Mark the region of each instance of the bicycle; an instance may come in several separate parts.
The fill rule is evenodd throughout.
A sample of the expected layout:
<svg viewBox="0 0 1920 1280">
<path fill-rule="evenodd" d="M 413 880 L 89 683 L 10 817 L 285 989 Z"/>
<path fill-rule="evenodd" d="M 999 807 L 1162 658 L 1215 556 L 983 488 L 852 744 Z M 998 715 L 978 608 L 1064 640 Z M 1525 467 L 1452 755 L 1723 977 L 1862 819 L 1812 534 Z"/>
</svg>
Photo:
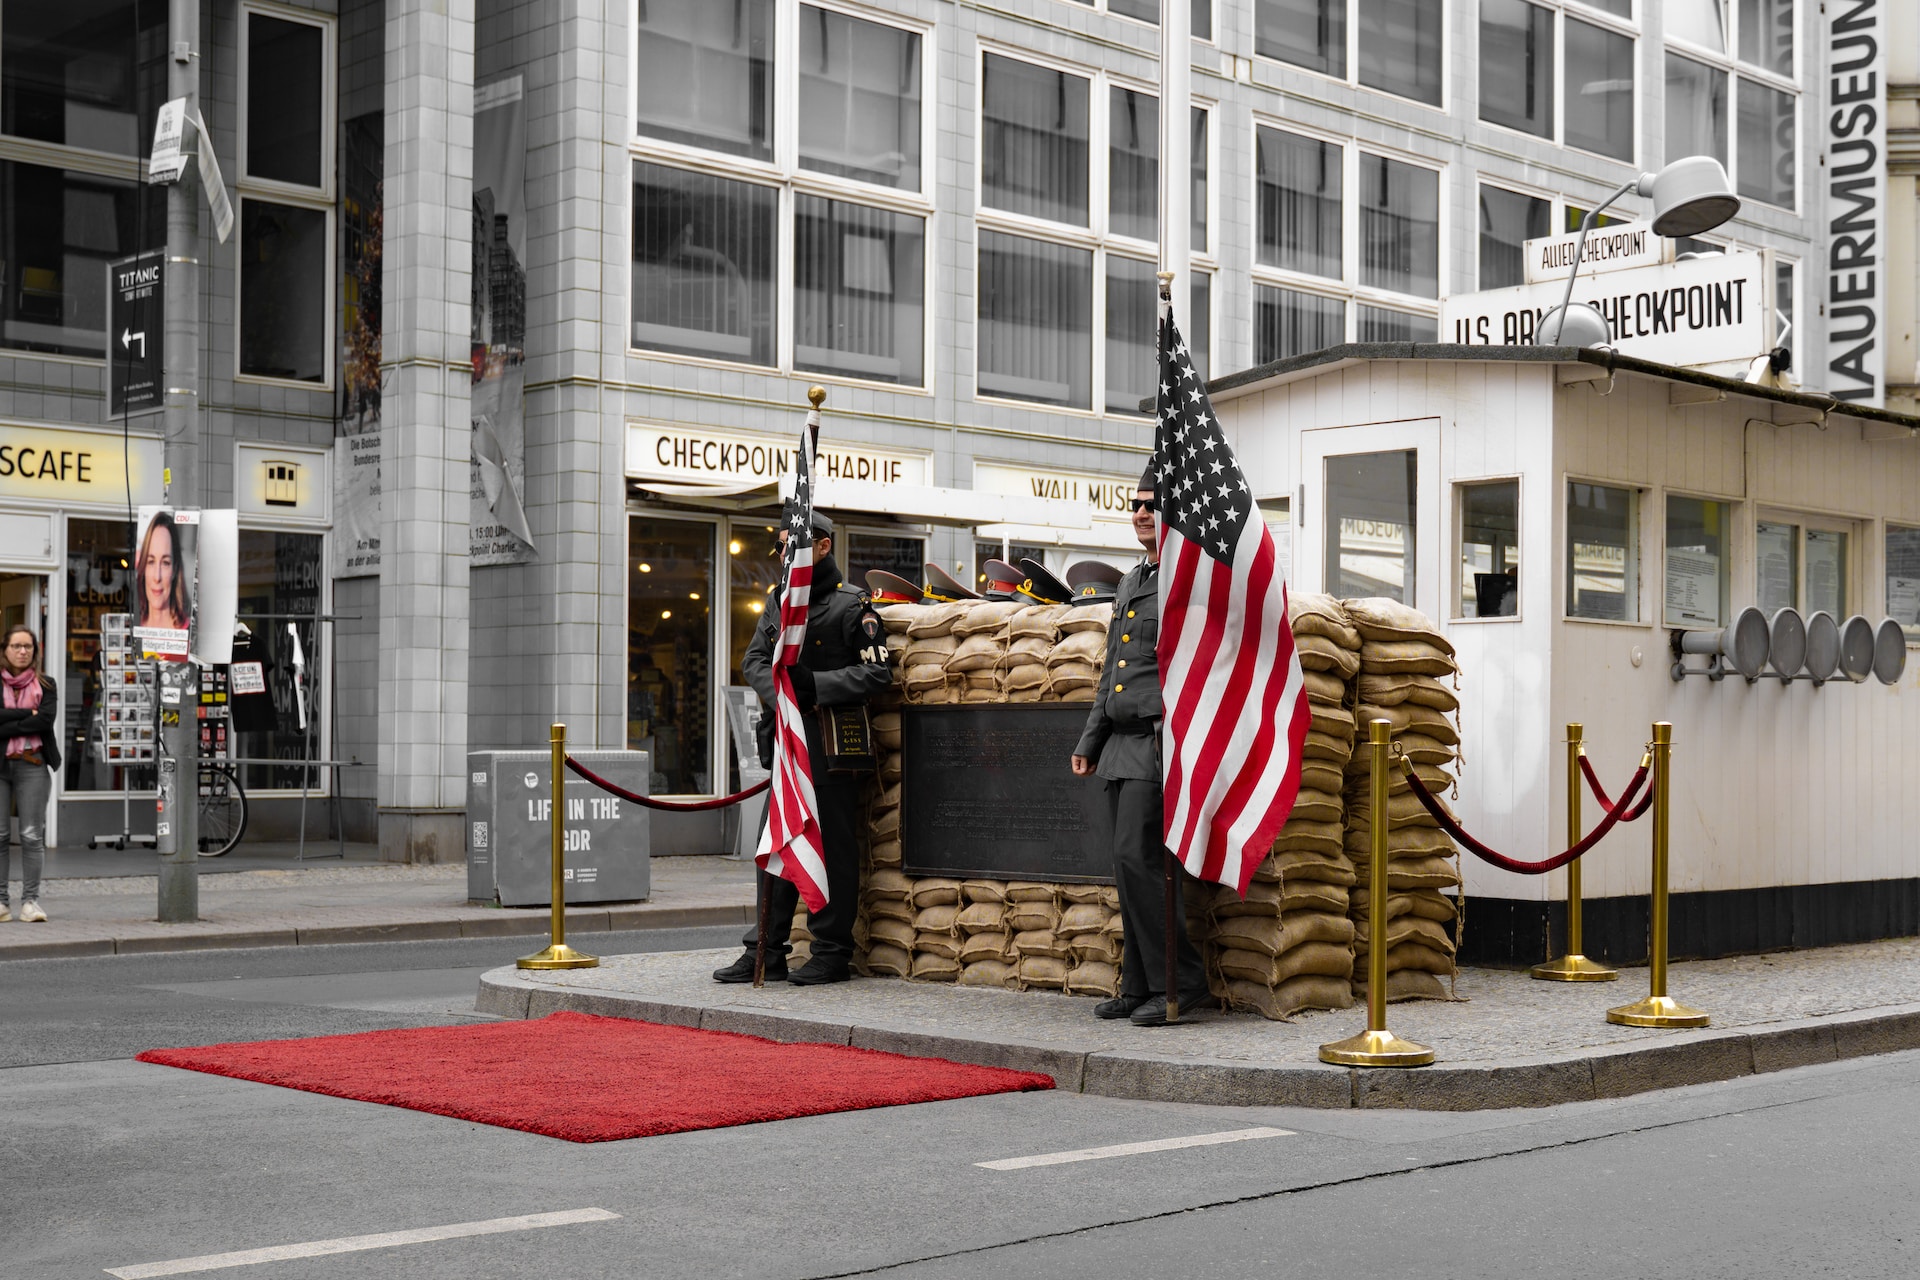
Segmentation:
<svg viewBox="0 0 1920 1280">
<path fill-rule="evenodd" d="M 248 823 L 248 800 L 237 770 L 226 764 L 203 762 L 200 768 L 198 792 L 198 852 L 200 857 L 218 857 L 228 853 L 242 838 Z"/>
</svg>

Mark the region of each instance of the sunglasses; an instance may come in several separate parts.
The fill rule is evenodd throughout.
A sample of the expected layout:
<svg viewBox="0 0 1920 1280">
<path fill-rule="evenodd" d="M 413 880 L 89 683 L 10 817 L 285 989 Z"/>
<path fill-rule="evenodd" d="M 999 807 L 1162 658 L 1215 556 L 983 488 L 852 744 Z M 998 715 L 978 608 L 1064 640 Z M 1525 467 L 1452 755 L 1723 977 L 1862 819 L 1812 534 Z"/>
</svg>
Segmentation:
<svg viewBox="0 0 1920 1280">
<path fill-rule="evenodd" d="M 1136 512 L 1144 510 L 1148 512 L 1157 512 L 1157 501 L 1153 499 L 1142 499 L 1136 498 L 1131 501 L 1131 511 Z"/>
</svg>

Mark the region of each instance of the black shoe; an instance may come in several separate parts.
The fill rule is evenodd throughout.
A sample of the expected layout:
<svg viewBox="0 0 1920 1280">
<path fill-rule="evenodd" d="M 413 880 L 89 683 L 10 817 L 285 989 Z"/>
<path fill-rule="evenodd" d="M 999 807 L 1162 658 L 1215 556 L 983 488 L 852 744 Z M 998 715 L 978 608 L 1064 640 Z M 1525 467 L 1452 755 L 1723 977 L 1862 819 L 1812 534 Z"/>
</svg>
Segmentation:
<svg viewBox="0 0 1920 1280">
<path fill-rule="evenodd" d="M 1132 1023 L 1139 1026 L 1168 1026 L 1166 1000 L 1163 995 L 1154 995 L 1139 1005 L 1129 1016 Z M 1192 995 L 1181 995 L 1179 1005 L 1182 1019 L 1189 1013 L 1217 1007 L 1217 1000 L 1209 991 Z"/>
<path fill-rule="evenodd" d="M 744 984 L 753 982 L 756 952 L 749 950 L 729 965 L 713 971 L 712 976 L 715 981 L 725 984 Z M 778 953 L 771 953 L 766 956 L 763 976 L 765 981 L 779 981 L 788 979 L 788 964 L 785 956 Z"/>
<path fill-rule="evenodd" d="M 816 956 L 786 978 L 790 984 L 800 986 L 824 985 L 849 981 L 851 976 L 850 967 L 847 961 Z M 785 968 L 783 964 L 782 969 L 784 975 Z"/>
<path fill-rule="evenodd" d="M 1146 1001 L 1146 997 L 1122 995 L 1102 1002 L 1095 1007 L 1094 1013 L 1097 1018 L 1105 1020 L 1115 1020 L 1128 1017 Z"/>
</svg>

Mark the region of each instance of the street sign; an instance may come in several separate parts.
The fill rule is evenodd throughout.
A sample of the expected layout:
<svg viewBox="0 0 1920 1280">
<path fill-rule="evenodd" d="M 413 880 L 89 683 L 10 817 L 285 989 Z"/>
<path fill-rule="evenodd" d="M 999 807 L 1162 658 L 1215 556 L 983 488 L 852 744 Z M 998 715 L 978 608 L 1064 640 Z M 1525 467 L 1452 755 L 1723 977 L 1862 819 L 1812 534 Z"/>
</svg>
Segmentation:
<svg viewBox="0 0 1920 1280">
<path fill-rule="evenodd" d="M 109 417 L 163 409 L 164 319 L 164 252 L 157 250 L 107 263 L 109 307 L 108 326 Z"/>
<path fill-rule="evenodd" d="M 163 103 L 157 114 L 152 151 L 149 162 L 149 181 L 158 184 L 170 184 L 182 178 L 190 159 L 182 149 L 185 124 L 186 98 L 176 98 Z"/>
<path fill-rule="evenodd" d="M 1588 234 L 1582 256 L 1582 276 L 1613 270 L 1657 265 L 1672 260 L 1673 242 L 1655 234 L 1648 223 L 1629 223 L 1597 228 Z M 1558 281 L 1563 287 L 1573 267 L 1580 234 L 1576 232 L 1524 241 L 1524 281 L 1529 284 Z"/>
</svg>

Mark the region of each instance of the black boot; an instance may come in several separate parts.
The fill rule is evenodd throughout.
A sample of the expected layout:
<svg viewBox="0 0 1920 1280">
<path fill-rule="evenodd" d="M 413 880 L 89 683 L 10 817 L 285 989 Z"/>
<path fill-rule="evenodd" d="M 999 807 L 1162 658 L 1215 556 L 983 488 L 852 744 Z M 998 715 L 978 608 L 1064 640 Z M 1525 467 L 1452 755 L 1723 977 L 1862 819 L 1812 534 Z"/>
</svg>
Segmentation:
<svg viewBox="0 0 1920 1280">
<path fill-rule="evenodd" d="M 816 956 L 786 978 L 790 984 L 802 986 L 823 985 L 848 981 L 851 975 L 849 962 L 844 958 L 825 956 Z"/>
<path fill-rule="evenodd" d="M 1102 1002 L 1095 1006 L 1094 1011 L 1096 1017 L 1105 1020 L 1114 1020 L 1128 1017 L 1146 1001 L 1146 997 L 1126 995 L 1122 995 Z"/>
<path fill-rule="evenodd" d="M 731 964 L 712 972 L 712 976 L 715 981 L 725 984 L 744 984 L 753 982 L 755 963 L 755 951 L 747 950 Z M 766 956 L 763 977 L 765 981 L 781 981 L 788 979 L 788 965 L 785 955 L 770 950 Z"/>
</svg>

